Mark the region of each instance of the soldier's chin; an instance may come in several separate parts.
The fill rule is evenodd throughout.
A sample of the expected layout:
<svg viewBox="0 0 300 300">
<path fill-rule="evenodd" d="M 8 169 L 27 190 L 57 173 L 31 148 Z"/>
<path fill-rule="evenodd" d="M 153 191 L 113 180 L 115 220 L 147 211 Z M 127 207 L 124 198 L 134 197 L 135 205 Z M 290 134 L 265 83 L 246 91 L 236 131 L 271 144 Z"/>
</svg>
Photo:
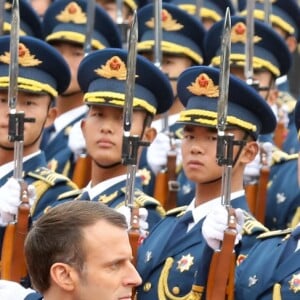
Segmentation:
<svg viewBox="0 0 300 300">
<path fill-rule="evenodd" d="M 4 144 L 0 143 L 0 149 L 3 149 L 7 151 L 13 151 L 14 149 L 14 144 Z"/>
</svg>

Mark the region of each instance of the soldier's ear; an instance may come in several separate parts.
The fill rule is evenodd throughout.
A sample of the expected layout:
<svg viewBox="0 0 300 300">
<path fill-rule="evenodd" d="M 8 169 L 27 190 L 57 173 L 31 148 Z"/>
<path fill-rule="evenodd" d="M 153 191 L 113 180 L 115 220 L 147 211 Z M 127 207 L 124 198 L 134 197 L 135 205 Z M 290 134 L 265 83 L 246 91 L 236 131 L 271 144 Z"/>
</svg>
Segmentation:
<svg viewBox="0 0 300 300">
<path fill-rule="evenodd" d="M 68 292 L 73 291 L 76 287 L 76 283 L 79 277 L 76 270 L 74 268 L 67 264 L 58 262 L 59 263 L 54 263 L 51 267 L 50 272 L 50 276 L 51 280 L 50 285 L 55 285 L 59 288 Z"/>
<path fill-rule="evenodd" d="M 47 118 L 44 126 L 47 127 L 51 126 L 56 118 L 57 116 L 57 111 L 56 107 L 52 107 L 50 108 L 49 109 L 47 114 Z"/>
<path fill-rule="evenodd" d="M 157 134 L 157 130 L 154 128 L 150 127 L 150 129 L 148 126 L 145 130 L 144 135 L 144 140 L 149 142 L 152 143 L 155 138 Z"/>
<path fill-rule="evenodd" d="M 244 147 L 242 153 L 241 158 L 241 162 L 243 162 L 245 164 L 249 163 L 254 160 L 259 151 L 259 146 L 257 142 L 255 141 L 248 141 Z"/>
</svg>

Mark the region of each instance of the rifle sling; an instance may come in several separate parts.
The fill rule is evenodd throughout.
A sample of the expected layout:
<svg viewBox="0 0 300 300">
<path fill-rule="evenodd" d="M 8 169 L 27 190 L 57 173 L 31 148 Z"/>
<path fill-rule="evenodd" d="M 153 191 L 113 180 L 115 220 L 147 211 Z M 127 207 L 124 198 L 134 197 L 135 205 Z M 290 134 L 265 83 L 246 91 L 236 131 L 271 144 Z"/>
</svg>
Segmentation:
<svg viewBox="0 0 300 300">
<path fill-rule="evenodd" d="M 168 185 L 168 194 L 166 204 L 164 209 L 169 210 L 176 207 L 177 205 L 177 193 L 179 189 L 179 184 L 177 180 L 176 165 L 176 155 L 177 157 L 176 151 L 169 151 L 167 157 L 167 165 Z"/>
</svg>

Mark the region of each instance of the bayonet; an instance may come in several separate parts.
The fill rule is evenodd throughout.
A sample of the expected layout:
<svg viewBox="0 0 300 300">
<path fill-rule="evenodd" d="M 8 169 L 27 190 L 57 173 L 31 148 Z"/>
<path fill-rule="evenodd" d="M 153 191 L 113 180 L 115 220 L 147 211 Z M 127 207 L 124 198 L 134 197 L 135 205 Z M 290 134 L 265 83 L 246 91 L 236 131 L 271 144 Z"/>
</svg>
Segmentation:
<svg viewBox="0 0 300 300">
<path fill-rule="evenodd" d="M 25 118 L 25 115 L 23 111 L 17 111 L 18 84 L 19 62 L 19 30 L 20 26 L 19 5 L 19 0 L 14 0 L 12 4 L 12 18 L 11 22 L 10 45 L 10 53 L 9 76 L 8 101 L 9 111 L 9 119 L 8 140 L 14 143 L 14 178 L 20 181 L 22 180 L 23 160 L 24 127 L 24 122 L 34 122 L 34 119 L 30 118 Z"/>
<path fill-rule="evenodd" d="M 196 0 L 195 16 L 201 20 L 201 10 L 203 6 L 203 0 Z"/>
<path fill-rule="evenodd" d="M 161 50 L 162 42 L 162 0 L 155 0 L 154 3 L 154 18 L 155 22 L 154 31 L 154 65 L 160 69 L 161 69 L 162 55 L 162 48 Z"/>
<path fill-rule="evenodd" d="M 116 14 L 116 23 L 120 31 L 122 42 L 123 48 L 126 49 L 129 47 L 128 42 L 128 33 L 130 29 L 130 27 L 127 21 L 125 22 L 124 18 L 123 17 L 123 0 L 116 0 L 117 7 Z"/>
<path fill-rule="evenodd" d="M 272 9 L 272 4 L 271 0 L 264 0 L 264 22 L 269 25 L 271 26 L 271 21 L 270 17 L 271 19 Z"/>
<path fill-rule="evenodd" d="M 129 47 L 127 59 L 127 72 L 126 79 L 125 100 L 123 116 L 123 120 L 124 124 L 123 126 L 124 132 L 123 136 L 122 157 L 122 163 L 128 167 L 127 178 L 125 201 L 126 205 L 133 209 L 134 189 L 135 177 L 137 166 L 137 160 L 138 150 L 139 146 L 144 145 L 149 145 L 147 143 L 140 141 L 140 137 L 136 135 L 131 135 L 132 118 L 133 110 L 133 103 L 135 87 L 136 69 L 137 45 L 138 33 L 137 20 L 137 16 L 136 11 L 134 11 L 133 18 L 129 35 Z"/>
<path fill-rule="evenodd" d="M 246 38 L 245 55 L 246 56 L 244 73 L 247 84 L 252 85 L 253 85 L 254 82 L 253 77 L 253 64 L 254 48 L 253 44 L 254 30 L 254 16 L 255 0 L 247 0 L 247 7 L 246 9 L 247 13 L 246 22 L 247 34 Z"/>
<path fill-rule="evenodd" d="M 221 197 L 222 203 L 228 210 L 230 207 L 230 195 L 231 191 L 230 187 L 231 181 L 232 157 L 233 151 L 233 135 L 229 134 L 226 135 L 225 133 L 227 121 L 228 107 L 228 92 L 229 88 L 230 66 L 231 40 L 231 22 L 230 11 L 228 7 L 226 11 L 222 36 L 221 55 L 220 75 L 219 82 L 219 95 L 217 117 L 217 129 L 218 133 L 217 148 L 217 161 L 219 165 L 224 165 L 222 180 L 222 188 Z"/>
<path fill-rule="evenodd" d="M 5 4 L 6 0 L 0 0 L 0 36 L 2 36 L 4 31 L 4 22 L 5 8 Z"/>
<path fill-rule="evenodd" d="M 88 0 L 87 3 L 87 20 L 86 29 L 84 47 L 83 45 L 84 54 L 85 56 L 89 54 L 91 52 L 92 48 L 92 38 L 94 29 L 95 17 L 95 11 L 96 5 L 95 0 Z"/>
</svg>

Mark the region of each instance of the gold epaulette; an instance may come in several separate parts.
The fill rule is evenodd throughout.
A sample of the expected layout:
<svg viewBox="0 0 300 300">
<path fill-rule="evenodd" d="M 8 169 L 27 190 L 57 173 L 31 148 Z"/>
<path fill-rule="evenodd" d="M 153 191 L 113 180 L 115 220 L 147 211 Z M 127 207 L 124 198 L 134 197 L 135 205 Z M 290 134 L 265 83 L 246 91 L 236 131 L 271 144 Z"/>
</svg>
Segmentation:
<svg viewBox="0 0 300 300">
<path fill-rule="evenodd" d="M 292 231 L 292 228 L 286 228 L 288 229 L 280 230 L 276 230 L 263 233 L 257 236 L 257 239 L 264 239 L 272 237 L 289 235 Z"/>
<path fill-rule="evenodd" d="M 73 190 L 65 192 L 59 195 L 60 196 L 56 199 L 59 201 L 59 200 L 63 200 L 69 198 L 75 198 L 81 195 L 82 191 L 82 190 L 75 189 L 77 190 Z"/>
<path fill-rule="evenodd" d="M 298 153 L 293 154 L 289 154 L 279 149 L 276 149 L 272 154 L 272 164 L 282 163 L 286 161 L 295 160 L 293 159 L 298 159 Z"/>
<path fill-rule="evenodd" d="M 44 167 L 42 167 L 35 169 L 35 170 L 28 173 L 27 175 L 33 178 L 44 181 L 45 182 L 51 186 L 53 186 L 61 182 L 68 182 L 72 185 L 73 183 L 75 189 L 76 187 L 76 185 L 67 177 L 61 174 L 55 172 L 49 169 Z"/>
<path fill-rule="evenodd" d="M 152 207 L 154 206 L 158 212 L 161 216 L 165 216 L 165 211 L 163 207 L 161 205 L 159 201 L 152 197 L 148 195 L 143 192 L 138 190 L 139 191 L 135 191 L 134 200 L 138 207 L 144 207 L 146 208 L 151 206 Z"/>
<path fill-rule="evenodd" d="M 183 214 L 186 210 L 188 206 L 179 206 L 181 207 L 176 207 L 171 209 L 166 212 L 166 216 L 176 216 L 178 217 Z"/>
<path fill-rule="evenodd" d="M 244 221 L 243 230 L 243 234 L 251 235 L 252 234 L 258 232 L 268 232 L 269 230 L 268 228 L 263 225 L 263 224 L 256 220 L 253 216 L 246 212 L 244 212 L 244 217 L 245 217 Z"/>
<path fill-rule="evenodd" d="M 278 94 L 277 103 L 280 105 L 278 106 L 286 105 L 286 106 L 288 109 L 288 113 L 291 113 L 294 109 L 297 102 L 297 101 L 289 92 L 283 91 L 279 91 L 279 96 Z"/>
</svg>

